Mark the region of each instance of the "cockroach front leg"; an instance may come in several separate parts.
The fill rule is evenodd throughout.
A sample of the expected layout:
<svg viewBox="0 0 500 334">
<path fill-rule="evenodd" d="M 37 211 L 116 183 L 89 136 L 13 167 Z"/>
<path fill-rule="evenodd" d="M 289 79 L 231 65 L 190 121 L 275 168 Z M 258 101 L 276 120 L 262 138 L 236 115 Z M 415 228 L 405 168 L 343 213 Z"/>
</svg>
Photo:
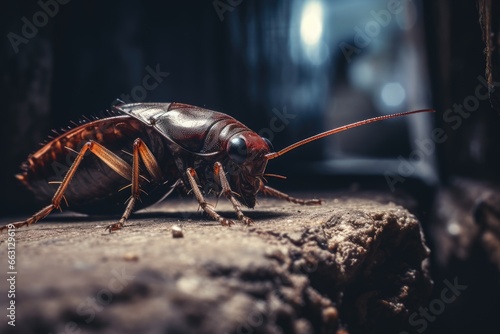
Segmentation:
<svg viewBox="0 0 500 334">
<path fill-rule="evenodd" d="M 200 190 L 198 185 L 195 179 L 197 176 L 196 171 L 192 168 L 187 168 L 186 173 L 188 179 L 191 186 L 193 192 L 200 206 L 209 216 L 218 221 L 221 225 L 228 226 L 235 224 L 233 221 L 228 219 L 221 216 L 216 212 L 211 204 L 207 202 Z"/>
<path fill-rule="evenodd" d="M 224 171 L 221 163 L 217 162 L 214 165 L 214 174 L 219 183 L 222 188 L 222 192 L 231 202 L 239 220 L 248 226 L 254 222 L 250 218 L 244 215 L 241 209 L 241 204 L 234 196 Z"/>
<path fill-rule="evenodd" d="M 276 197 L 294 203 L 304 205 L 321 205 L 322 203 L 321 199 L 316 199 L 306 200 L 293 197 L 287 194 L 270 187 L 265 185 L 263 182 L 261 182 L 259 192 L 260 192 L 266 195 Z"/>
</svg>

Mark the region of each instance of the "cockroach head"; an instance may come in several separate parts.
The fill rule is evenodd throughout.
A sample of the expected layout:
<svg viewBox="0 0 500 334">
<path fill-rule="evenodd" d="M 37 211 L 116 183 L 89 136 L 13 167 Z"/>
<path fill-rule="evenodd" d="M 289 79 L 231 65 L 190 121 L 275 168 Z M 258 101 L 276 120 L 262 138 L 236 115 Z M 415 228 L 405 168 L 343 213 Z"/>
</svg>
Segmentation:
<svg viewBox="0 0 500 334">
<path fill-rule="evenodd" d="M 261 137 L 254 132 L 250 131 L 243 131 L 233 136 L 228 140 L 226 148 L 227 155 L 230 159 L 233 172 L 228 171 L 233 186 L 237 189 L 239 194 L 243 197 L 245 204 L 250 207 L 253 207 L 255 203 L 255 196 L 259 190 L 262 177 L 265 171 L 268 159 L 267 160 L 266 155 L 273 151 L 272 145 L 268 139 Z"/>
<path fill-rule="evenodd" d="M 250 130 L 237 133 L 228 139 L 227 143 L 226 152 L 229 159 L 228 165 L 233 172 L 229 171 L 231 185 L 233 189 L 237 189 L 247 206 L 252 207 L 255 205 L 255 196 L 260 188 L 267 161 L 278 157 L 299 147 L 325 137 L 357 127 L 371 123 L 389 119 L 419 113 L 436 111 L 432 109 L 422 109 L 413 111 L 380 116 L 352 123 L 320 133 L 297 142 L 275 153 L 268 139 L 266 140 Z"/>
<path fill-rule="evenodd" d="M 266 138 L 258 136 L 256 133 L 250 131 L 246 131 L 234 135 L 228 142 L 226 150 L 231 160 L 238 164 L 252 163 L 259 159 L 263 159 L 265 155 L 269 153 L 273 150 L 271 142 Z"/>
</svg>

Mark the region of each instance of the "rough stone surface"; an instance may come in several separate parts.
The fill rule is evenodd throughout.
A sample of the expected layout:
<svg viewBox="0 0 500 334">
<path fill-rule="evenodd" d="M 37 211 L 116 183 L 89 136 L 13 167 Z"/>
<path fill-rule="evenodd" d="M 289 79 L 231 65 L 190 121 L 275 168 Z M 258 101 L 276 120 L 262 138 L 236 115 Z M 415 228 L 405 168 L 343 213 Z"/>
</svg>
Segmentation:
<svg viewBox="0 0 500 334">
<path fill-rule="evenodd" d="M 408 316 L 426 302 L 431 288 L 427 267 L 428 252 L 418 220 L 404 208 L 384 200 L 382 195 L 380 202 L 358 198 L 328 198 L 322 206 L 306 207 L 271 199 L 262 199 L 256 209 L 246 211 L 256 222 L 249 227 L 238 224 L 229 228 L 218 225 L 196 211 L 194 200 L 171 200 L 134 216 L 125 229 L 113 234 L 105 233 L 104 227 L 114 221 L 70 215 L 51 216 L 46 222 L 16 232 L 16 328 L 9 326 L 4 319 L 0 324 L 0 332 L 6 333 L 283 333 L 398 332 L 408 326 Z M 1 236 L 0 251 L 1 268 L 7 268 L 6 233 Z M 6 280 L 1 279 L 0 303 L 2 311 L 8 302 Z M 230 206 L 221 198 L 217 207 L 220 213 L 228 217 L 234 217 Z M 173 238 L 171 232 L 173 225 L 181 225 L 184 238 Z"/>
</svg>

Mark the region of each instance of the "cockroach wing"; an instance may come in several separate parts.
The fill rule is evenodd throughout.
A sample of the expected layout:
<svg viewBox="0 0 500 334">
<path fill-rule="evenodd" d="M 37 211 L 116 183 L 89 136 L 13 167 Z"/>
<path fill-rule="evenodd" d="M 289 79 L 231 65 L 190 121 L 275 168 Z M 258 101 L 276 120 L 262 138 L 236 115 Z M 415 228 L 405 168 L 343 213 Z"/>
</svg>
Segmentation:
<svg viewBox="0 0 500 334">
<path fill-rule="evenodd" d="M 220 139 L 226 138 L 239 131 L 249 129 L 245 126 L 226 114 L 190 105 L 178 103 L 135 103 L 115 106 L 118 111 L 130 115 L 144 123 L 155 128 L 161 135 L 171 142 L 194 154 L 217 154 L 223 149 L 220 143 Z"/>
</svg>

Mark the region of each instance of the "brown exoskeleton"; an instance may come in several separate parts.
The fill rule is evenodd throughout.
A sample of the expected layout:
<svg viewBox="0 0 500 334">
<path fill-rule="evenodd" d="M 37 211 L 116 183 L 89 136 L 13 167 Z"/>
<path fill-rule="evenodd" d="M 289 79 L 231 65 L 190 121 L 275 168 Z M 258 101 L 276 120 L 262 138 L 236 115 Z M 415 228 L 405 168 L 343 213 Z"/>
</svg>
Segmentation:
<svg viewBox="0 0 500 334">
<path fill-rule="evenodd" d="M 113 105 L 114 114 L 108 117 L 87 122 L 60 135 L 29 156 L 18 179 L 31 190 L 40 201 L 51 203 L 24 221 L 10 224 L 17 228 L 33 224 L 45 217 L 54 209 L 60 209 L 62 200 L 70 203 L 73 211 L 91 214 L 114 214 L 123 212 L 120 221 L 107 227 L 110 232 L 121 229 L 132 212 L 155 203 L 169 195 L 177 187 L 191 189 L 203 210 L 211 217 L 224 225 L 230 225 L 234 222 L 219 215 L 205 199 L 200 187 L 224 196 L 230 200 L 239 220 L 247 225 L 253 221 L 242 213 L 241 204 L 251 208 L 255 206 L 257 193 L 281 198 L 291 202 L 307 205 L 322 204 L 318 199 L 305 200 L 292 197 L 266 185 L 263 180 L 267 162 L 309 142 L 352 128 L 373 122 L 432 110 L 422 110 L 377 117 L 354 123 L 324 132 L 298 142 L 275 153 L 270 142 L 228 115 L 185 104 L 175 103 L 135 103 Z M 61 182 L 57 168 L 64 165 L 69 152 L 74 152 L 76 156 Z M 131 186 L 131 196 L 125 191 L 117 191 Z M 138 201 L 142 191 L 148 194 Z M 132 154 L 125 152 L 132 148 Z M 123 213 L 124 201 L 126 205 Z"/>
</svg>

